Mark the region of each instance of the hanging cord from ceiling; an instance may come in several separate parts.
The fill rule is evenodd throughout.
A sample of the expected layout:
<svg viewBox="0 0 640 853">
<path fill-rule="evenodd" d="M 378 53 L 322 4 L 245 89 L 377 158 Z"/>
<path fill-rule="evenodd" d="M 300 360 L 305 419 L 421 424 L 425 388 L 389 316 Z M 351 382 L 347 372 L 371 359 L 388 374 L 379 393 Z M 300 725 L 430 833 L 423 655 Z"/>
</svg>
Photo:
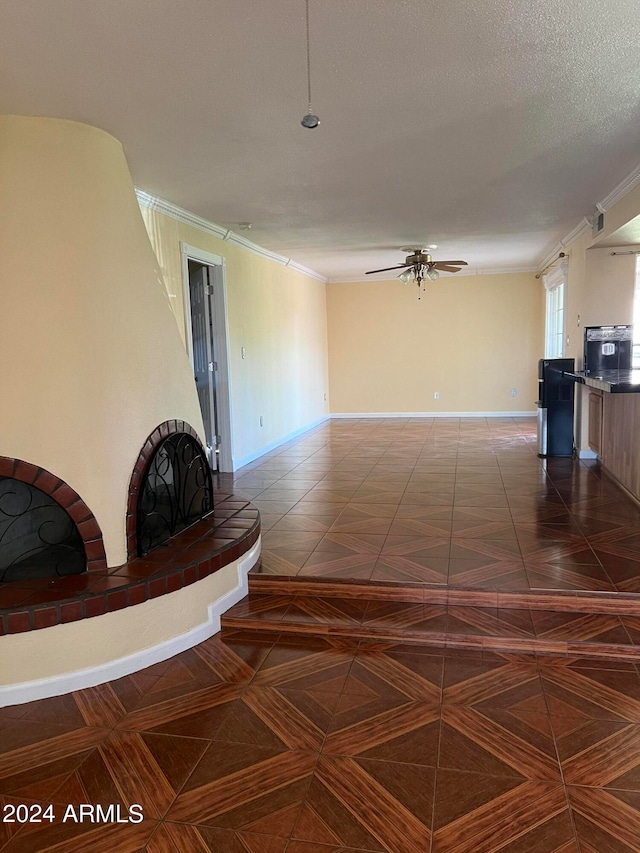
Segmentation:
<svg viewBox="0 0 640 853">
<path fill-rule="evenodd" d="M 307 69 L 307 83 L 308 105 L 308 112 L 301 121 L 302 126 L 308 129 L 315 129 L 320 123 L 318 116 L 314 115 L 312 111 L 311 90 L 311 74 L 310 51 L 310 34 L 309 11 L 309 0 L 305 0 L 306 20 L 306 47 Z"/>
<path fill-rule="evenodd" d="M 310 36 L 309 13 L 309 0 L 306 0 L 306 41 L 307 63 L 308 102 L 308 113 L 312 114 L 311 83 L 310 47 Z"/>
</svg>

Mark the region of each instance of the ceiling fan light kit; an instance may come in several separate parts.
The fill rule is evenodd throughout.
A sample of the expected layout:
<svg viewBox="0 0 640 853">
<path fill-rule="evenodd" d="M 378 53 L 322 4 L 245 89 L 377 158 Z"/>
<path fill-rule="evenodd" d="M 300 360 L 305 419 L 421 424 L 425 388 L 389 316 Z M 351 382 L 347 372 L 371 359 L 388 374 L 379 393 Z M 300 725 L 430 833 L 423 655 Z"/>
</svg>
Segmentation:
<svg viewBox="0 0 640 853">
<path fill-rule="evenodd" d="M 462 260 L 446 261 L 434 261 L 430 253 L 425 249 L 416 248 L 414 249 L 406 248 L 402 250 L 409 252 L 404 263 L 394 267 L 375 270 L 366 272 L 367 275 L 400 269 L 404 271 L 397 276 L 405 285 L 413 278 L 419 289 L 424 290 L 424 278 L 434 281 L 438 279 L 441 271 L 454 273 L 460 271 L 461 266 L 467 266 L 467 262 Z M 430 250 L 436 246 L 428 246 Z"/>
</svg>

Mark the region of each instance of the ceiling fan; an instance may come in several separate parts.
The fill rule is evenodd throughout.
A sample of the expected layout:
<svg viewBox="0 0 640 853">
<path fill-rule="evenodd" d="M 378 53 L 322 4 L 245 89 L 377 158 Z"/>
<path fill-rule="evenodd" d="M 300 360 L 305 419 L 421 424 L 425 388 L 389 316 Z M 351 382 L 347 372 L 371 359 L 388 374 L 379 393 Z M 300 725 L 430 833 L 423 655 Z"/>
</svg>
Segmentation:
<svg viewBox="0 0 640 853">
<path fill-rule="evenodd" d="M 367 275 L 381 272 L 404 269 L 406 271 L 398 276 L 405 284 L 413 278 L 419 287 L 426 277 L 435 281 L 439 276 L 439 271 L 454 273 L 460 271 L 461 266 L 466 266 L 467 262 L 462 260 L 446 261 L 434 261 L 428 250 L 419 248 L 404 247 L 400 250 L 409 252 L 404 263 L 393 267 L 365 272 Z M 428 248 L 437 248 L 433 246 Z"/>
</svg>

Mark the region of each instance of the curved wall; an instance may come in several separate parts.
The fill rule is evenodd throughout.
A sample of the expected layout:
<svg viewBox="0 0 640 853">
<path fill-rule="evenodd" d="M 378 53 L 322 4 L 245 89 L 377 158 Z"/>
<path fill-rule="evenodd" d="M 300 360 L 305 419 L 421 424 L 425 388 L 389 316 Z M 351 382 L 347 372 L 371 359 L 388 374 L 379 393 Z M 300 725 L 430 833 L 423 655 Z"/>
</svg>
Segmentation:
<svg viewBox="0 0 640 853">
<path fill-rule="evenodd" d="M 104 131 L 74 122 L 43 118 L 0 116 L 0 280 L 2 284 L 2 310 L 0 314 L 0 362 L 12 368 L 3 373 L 0 455 L 22 459 L 48 470 L 68 483 L 88 505 L 102 529 L 108 565 L 116 565 L 127 560 L 125 521 L 129 480 L 142 445 L 158 424 L 171 419 L 185 419 L 204 438 L 203 425 L 190 366 L 143 222 L 121 144 Z"/>
<path fill-rule="evenodd" d="M 245 596 L 248 590 L 248 572 L 260 557 L 259 539 L 246 554 L 204 579 L 169 594 L 129 607 L 92 618 L 2 637 L 3 653 L 0 669 L 0 708 L 66 693 L 113 680 L 169 658 L 203 641 L 220 630 L 220 617 L 226 610 Z"/>
</svg>

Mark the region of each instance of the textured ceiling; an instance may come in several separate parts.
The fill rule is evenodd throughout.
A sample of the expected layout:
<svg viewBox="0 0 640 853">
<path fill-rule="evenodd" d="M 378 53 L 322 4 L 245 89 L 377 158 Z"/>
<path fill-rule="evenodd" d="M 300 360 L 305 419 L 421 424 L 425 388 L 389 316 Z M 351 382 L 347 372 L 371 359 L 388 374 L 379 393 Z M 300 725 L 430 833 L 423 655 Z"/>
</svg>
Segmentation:
<svg viewBox="0 0 640 853">
<path fill-rule="evenodd" d="M 304 0 L 8 0 L 0 5 L 0 112 L 71 118 L 104 127 L 123 142 L 137 186 L 228 228 L 252 221 L 251 239 L 337 280 L 401 261 L 400 245 L 438 243 L 437 258 L 463 257 L 475 268 L 531 267 L 640 161 L 640 9 L 637 0 L 370 0 L 310 0 L 313 107 L 322 120 L 318 130 L 304 130 L 299 123 L 307 108 Z"/>
<path fill-rule="evenodd" d="M 605 240 L 599 242 L 597 247 L 613 247 L 635 245 L 640 244 L 640 216 L 633 219 L 614 232 Z"/>
</svg>

